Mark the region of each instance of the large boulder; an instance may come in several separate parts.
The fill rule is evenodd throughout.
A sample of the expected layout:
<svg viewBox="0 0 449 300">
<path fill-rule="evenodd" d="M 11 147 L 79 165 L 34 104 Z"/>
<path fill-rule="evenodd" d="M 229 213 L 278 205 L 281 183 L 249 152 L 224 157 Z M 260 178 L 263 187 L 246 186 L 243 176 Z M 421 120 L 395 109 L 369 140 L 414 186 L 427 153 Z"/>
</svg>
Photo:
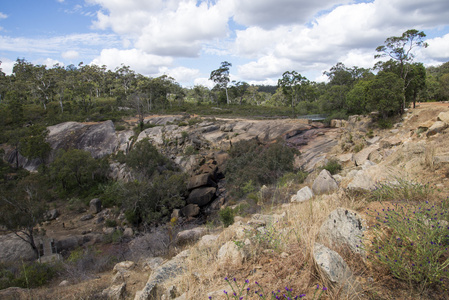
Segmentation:
<svg viewBox="0 0 449 300">
<path fill-rule="evenodd" d="M 160 299 L 164 291 L 158 287 L 164 284 L 168 280 L 173 278 L 179 275 L 186 270 L 186 259 L 190 254 L 189 250 L 185 250 L 173 258 L 169 261 L 156 268 L 152 273 L 149 278 L 143 290 L 137 292 L 134 299 L 137 300 L 145 300 Z"/>
<path fill-rule="evenodd" d="M 449 111 L 445 111 L 447 112 L 440 112 L 438 116 L 438 120 L 443 122 L 447 124 L 448 126 L 449 124 Z"/>
<path fill-rule="evenodd" d="M 0 262 L 11 262 L 23 260 L 32 260 L 36 258 L 36 255 L 31 246 L 20 238 L 14 234 L 9 234 L 0 236 Z"/>
<path fill-rule="evenodd" d="M 240 266 L 244 261 L 247 257 L 247 255 L 243 249 L 237 246 L 235 242 L 233 241 L 229 241 L 223 245 L 219 250 L 217 256 L 218 264 L 223 265 Z"/>
<path fill-rule="evenodd" d="M 198 215 L 200 212 L 200 207 L 196 204 L 188 204 L 188 205 L 180 209 L 180 214 L 185 217 L 188 218 L 194 217 Z"/>
<path fill-rule="evenodd" d="M 448 124 L 442 121 L 436 121 L 428 130 L 426 134 L 427 137 L 434 135 L 441 132 L 448 127 Z"/>
<path fill-rule="evenodd" d="M 212 199 L 215 194 L 217 188 L 213 187 L 205 187 L 203 188 L 194 189 L 190 194 L 187 200 L 188 205 L 189 204 L 196 204 L 199 206 L 203 206 L 209 203 Z"/>
<path fill-rule="evenodd" d="M 338 185 L 336 181 L 332 176 L 329 171 L 323 169 L 315 180 L 312 186 L 312 190 L 315 195 L 325 194 L 332 193 L 332 192 L 337 190 L 338 189 Z"/>
<path fill-rule="evenodd" d="M 100 212 L 102 208 L 102 201 L 98 198 L 93 198 L 89 203 L 89 211 L 94 214 L 96 214 Z"/>
<path fill-rule="evenodd" d="M 192 229 L 180 231 L 177 235 L 176 238 L 176 244 L 181 245 L 194 242 L 198 240 L 204 235 L 205 235 L 207 231 L 205 228 L 201 227 L 197 227 Z"/>
<path fill-rule="evenodd" d="M 322 225 L 319 232 L 319 239 L 328 242 L 330 246 L 338 248 L 345 246 L 348 246 L 351 251 L 363 255 L 363 250 L 358 246 L 362 243 L 360 241 L 362 238 L 366 229 L 366 222 L 360 215 L 353 211 L 342 208 L 337 208 L 336 210 L 332 211 Z"/>
<path fill-rule="evenodd" d="M 369 158 L 370 154 L 378 150 L 379 150 L 379 146 L 376 144 L 375 144 L 363 149 L 354 155 L 354 159 L 355 163 L 357 166 L 362 165 L 365 161 L 369 160 Z"/>
<path fill-rule="evenodd" d="M 373 177 L 368 174 L 363 170 L 358 170 L 360 171 L 356 171 L 351 182 L 347 185 L 348 189 L 355 190 L 361 190 L 370 191 L 375 189 L 376 187 L 376 182 L 373 178 Z"/>
<path fill-rule="evenodd" d="M 118 146 L 118 142 L 113 122 L 109 120 L 104 122 L 92 124 L 87 124 L 75 122 L 67 122 L 48 127 L 49 133 L 47 137 L 47 141 L 54 150 L 59 149 L 78 149 L 90 152 L 94 158 L 101 158 L 114 152 Z"/>
<path fill-rule="evenodd" d="M 360 285 L 356 282 L 352 272 L 346 263 L 343 259 L 337 252 L 333 251 L 321 244 L 315 242 L 313 250 L 313 257 L 318 268 L 331 283 L 340 287 L 345 294 L 352 295 L 356 294 L 360 289 Z"/>
<path fill-rule="evenodd" d="M 212 177 L 210 173 L 204 173 L 206 174 L 202 174 L 194 176 L 190 178 L 187 185 L 187 189 L 190 190 L 204 186 L 215 187 L 217 186 L 216 182 L 212 179 Z"/>
</svg>

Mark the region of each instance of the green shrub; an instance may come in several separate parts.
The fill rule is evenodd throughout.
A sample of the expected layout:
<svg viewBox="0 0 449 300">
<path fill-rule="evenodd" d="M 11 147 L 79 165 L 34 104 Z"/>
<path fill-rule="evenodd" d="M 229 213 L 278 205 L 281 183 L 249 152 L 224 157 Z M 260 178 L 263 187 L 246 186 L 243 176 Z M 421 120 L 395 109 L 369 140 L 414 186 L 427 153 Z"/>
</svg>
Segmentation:
<svg viewBox="0 0 449 300">
<path fill-rule="evenodd" d="M 273 184 L 285 173 L 293 171 L 293 166 L 294 156 L 297 152 L 297 150 L 287 147 L 280 141 L 272 144 L 266 145 L 259 144 L 256 140 L 241 141 L 233 145 L 229 152 L 229 158 L 226 163 L 225 168 L 225 174 L 230 192 L 237 197 L 243 196 L 247 192 L 252 192 L 247 183 L 251 182 L 251 186 L 256 189 L 265 184 Z"/>
<path fill-rule="evenodd" d="M 159 152 L 156 147 L 152 145 L 148 139 L 143 139 L 135 144 L 131 150 L 126 157 L 126 161 L 127 165 L 140 174 L 147 178 L 149 178 L 154 174 L 158 167 L 173 170 L 175 169 L 175 165 L 166 157 Z"/>
<path fill-rule="evenodd" d="M 228 227 L 234 223 L 234 212 L 232 208 L 228 207 L 225 208 L 219 211 L 219 216 L 222 223 L 223 223 L 224 227 Z"/>
<path fill-rule="evenodd" d="M 36 288 L 44 285 L 54 278 L 60 269 L 59 265 L 42 264 L 38 262 L 33 262 L 31 263 L 23 263 L 15 265 L 14 264 L 8 265 L 4 264 L 0 265 L 0 289 L 3 289 L 14 286 L 14 287 L 29 288 Z"/>
<path fill-rule="evenodd" d="M 126 130 L 126 126 L 124 125 L 116 125 L 115 128 L 116 131 L 122 131 Z"/>
<path fill-rule="evenodd" d="M 449 211 L 426 202 L 421 205 L 411 206 L 396 205 L 377 211 L 371 211 L 372 216 L 376 218 L 377 224 L 373 227 L 374 240 L 365 242 L 371 244 L 366 247 L 369 261 L 387 268 L 393 276 L 408 283 L 412 286 L 418 286 L 420 293 L 426 288 L 434 284 L 438 284 L 449 278 L 449 259 L 448 255 L 449 235 L 449 226 L 442 224 L 443 215 L 447 215 Z"/>
<path fill-rule="evenodd" d="M 116 227 L 117 225 L 117 221 L 113 219 L 106 219 L 105 224 L 106 227 Z"/>
<path fill-rule="evenodd" d="M 323 167 L 323 169 L 325 169 L 331 173 L 332 175 L 336 174 L 343 169 L 340 163 L 335 159 L 330 159 Z"/>
<path fill-rule="evenodd" d="M 196 150 L 194 146 L 188 145 L 190 146 L 187 146 L 184 150 L 184 154 L 187 155 L 193 155 L 198 154 L 198 150 Z"/>
<path fill-rule="evenodd" d="M 395 182 L 391 182 L 381 183 L 377 184 L 374 190 L 369 193 L 368 201 L 398 201 L 402 200 L 419 201 L 423 201 L 428 200 L 433 193 L 433 188 L 428 184 L 424 184 L 412 182 L 401 178 L 396 178 Z"/>
<path fill-rule="evenodd" d="M 377 120 L 378 127 L 381 129 L 391 129 L 393 126 L 393 122 L 389 119 L 384 119 L 382 118 Z"/>
<path fill-rule="evenodd" d="M 365 145 L 363 143 L 359 143 L 357 144 L 356 144 L 354 148 L 354 152 L 357 153 L 361 151 L 364 147 Z"/>
<path fill-rule="evenodd" d="M 293 172 L 289 172 L 283 175 L 278 181 L 278 185 L 281 187 L 286 187 L 289 183 L 301 184 L 304 182 L 308 175 L 308 173 L 302 170 L 299 170 L 299 171 L 295 173 Z"/>
</svg>

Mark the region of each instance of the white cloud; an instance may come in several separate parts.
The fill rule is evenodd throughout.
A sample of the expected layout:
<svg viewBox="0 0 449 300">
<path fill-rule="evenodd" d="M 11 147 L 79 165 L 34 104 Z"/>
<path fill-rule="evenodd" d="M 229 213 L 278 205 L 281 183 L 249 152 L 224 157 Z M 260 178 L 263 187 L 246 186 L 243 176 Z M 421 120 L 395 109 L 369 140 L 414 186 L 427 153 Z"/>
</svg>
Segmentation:
<svg viewBox="0 0 449 300">
<path fill-rule="evenodd" d="M 15 63 L 15 61 L 13 61 L 7 58 L 3 57 L 0 58 L 1 63 L 0 67 L 2 70 L 6 75 L 10 75 L 12 73 L 13 67 Z"/>
<path fill-rule="evenodd" d="M 253 0 L 235 0 L 235 14 L 234 18 L 236 22 L 248 26 L 256 26 L 264 28 L 272 28 L 280 25 L 297 24 L 303 24 L 308 22 L 314 15 L 320 11 L 329 9 L 338 4 L 346 3 L 351 1 L 337 0 L 324 0 L 320 1 L 300 0 L 280 0 L 276 1 L 268 0 L 258 0 L 256 5 Z"/>
<path fill-rule="evenodd" d="M 198 69 L 194 69 L 183 67 L 178 67 L 170 69 L 166 67 L 161 67 L 159 70 L 160 75 L 167 75 L 174 78 L 176 81 L 182 84 L 184 83 L 188 83 L 192 81 L 192 78 L 196 78 L 200 75 L 200 71 Z"/>
<path fill-rule="evenodd" d="M 0 13 L 0 19 L 6 19 L 8 16 L 5 14 L 1 12 Z"/>
<path fill-rule="evenodd" d="M 62 66 L 64 65 L 63 63 L 57 60 L 51 58 L 47 58 L 40 63 L 41 64 L 47 66 L 47 68 L 51 68 L 55 65 L 58 64 Z"/>
<path fill-rule="evenodd" d="M 120 42 L 115 35 L 105 34 L 104 35 L 92 33 L 86 34 L 73 34 L 65 36 L 59 36 L 42 39 L 36 38 L 26 38 L 18 37 L 0 36 L 0 50 L 11 51 L 15 51 L 24 53 L 29 52 L 44 54 L 58 54 L 65 51 L 68 49 L 84 49 L 97 46 L 108 47 L 113 47 L 120 44 Z M 85 54 L 88 51 L 84 50 Z"/>
<path fill-rule="evenodd" d="M 75 59 L 79 57 L 79 52 L 74 50 L 68 50 L 70 51 L 66 51 L 61 54 L 61 56 L 65 59 Z"/>
<path fill-rule="evenodd" d="M 194 81 L 194 85 L 199 85 L 207 87 L 207 88 L 212 89 L 215 85 L 215 83 L 208 78 L 204 77 L 199 77 L 201 78 L 195 78 Z"/>
<path fill-rule="evenodd" d="M 449 61 L 449 34 L 447 34 L 442 37 L 432 38 L 434 39 L 429 39 L 425 42 L 428 42 L 429 46 L 428 48 L 422 49 L 417 57 L 423 59 L 427 59 L 439 62 L 444 62 Z"/>
<path fill-rule="evenodd" d="M 98 11 L 96 20 L 93 24 L 95 28 L 102 29 L 110 28 L 122 37 L 133 41 L 136 48 L 155 55 L 193 57 L 199 55 L 203 42 L 226 37 L 228 33 L 228 21 L 231 13 L 229 5 L 225 2 L 230 0 L 217 1 L 214 5 L 209 1 L 199 2 L 195 0 L 141 1 L 133 0 L 128 1 L 118 0 L 111 1 L 101 0 L 88 0 L 92 3 L 99 4 L 106 11 Z"/>
<path fill-rule="evenodd" d="M 401 35 L 406 29 L 415 28 L 422 30 L 418 25 L 437 26 L 448 22 L 434 15 L 439 11 L 449 11 L 449 2 L 442 0 L 431 0 L 431 8 L 423 8 L 428 4 L 422 1 L 414 0 L 377 0 L 371 3 L 364 3 L 341 5 L 328 12 L 319 16 L 307 27 L 301 23 L 270 28 L 252 27 L 235 32 L 237 36 L 234 48 L 237 55 L 258 59 L 239 67 L 239 76 L 248 80 L 262 80 L 266 78 L 280 77 L 284 71 L 293 69 L 304 75 L 326 71 L 332 66 L 341 61 L 347 66 L 372 67 L 374 63 L 375 48 L 383 43 L 387 37 Z M 447 52 L 449 48 L 448 43 L 449 38 L 445 37 L 429 41 L 433 45 L 425 50 L 426 55 L 440 61 L 448 60 Z M 318 75 L 317 79 L 322 80 Z"/>
<path fill-rule="evenodd" d="M 142 51 L 137 49 L 121 50 L 114 48 L 110 49 L 103 49 L 99 57 L 95 58 L 92 63 L 100 66 L 105 65 L 110 69 L 114 69 L 122 64 L 132 67 L 130 68 L 140 74 L 153 76 L 159 73 L 159 68 L 167 66 L 172 64 L 173 60 L 168 57 L 164 57 L 148 54 Z"/>
</svg>

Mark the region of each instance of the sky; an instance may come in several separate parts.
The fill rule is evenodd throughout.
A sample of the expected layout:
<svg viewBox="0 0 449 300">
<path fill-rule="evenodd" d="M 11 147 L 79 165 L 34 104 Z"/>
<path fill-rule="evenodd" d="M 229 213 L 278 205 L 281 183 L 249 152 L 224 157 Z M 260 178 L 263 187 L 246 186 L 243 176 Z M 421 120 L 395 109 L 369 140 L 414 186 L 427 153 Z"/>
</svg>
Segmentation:
<svg viewBox="0 0 449 300">
<path fill-rule="evenodd" d="M 425 32 L 429 47 L 415 51 L 415 61 L 423 62 L 426 66 L 437 65 L 449 61 L 449 0 L 443 0 L 206 0 L 0 0 L 0 66 L 6 74 L 10 74 L 16 58 L 23 58 L 36 65 L 46 65 L 50 67 L 57 63 L 65 66 L 78 63 L 104 65 L 113 70 L 123 64 L 141 74 L 152 77 L 168 75 L 187 88 L 196 85 L 214 86 L 209 79 L 210 72 L 220 67 L 221 61 L 231 62 L 231 80 L 247 82 L 251 84 L 275 85 L 284 72 L 294 70 L 312 81 L 326 81 L 326 76 L 322 74 L 341 61 L 348 67 L 358 66 L 368 68 L 374 65 L 375 48 L 383 44 L 386 38 L 400 35 L 409 28 Z"/>
</svg>

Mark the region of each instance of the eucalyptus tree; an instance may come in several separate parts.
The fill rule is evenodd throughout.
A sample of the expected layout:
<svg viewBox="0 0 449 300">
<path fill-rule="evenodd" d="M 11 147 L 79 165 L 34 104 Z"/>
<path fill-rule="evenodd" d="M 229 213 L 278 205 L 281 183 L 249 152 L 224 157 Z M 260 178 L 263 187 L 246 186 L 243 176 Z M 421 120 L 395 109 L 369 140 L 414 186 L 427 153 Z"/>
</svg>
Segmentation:
<svg viewBox="0 0 449 300">
<path fill-rule="evenodd" d="M 402 113 L 404 111 L 406 104 L 406 90 L 411 81 L 407 79 L 408 74 L 412 69 L 411 65 L 414 60 L 414 50 L 421 47 L 426 48 L 428 47 L 428 43 L 423 40 L 427 35 L 422 31 L 419 31 L 415 29 L 409 29 L 400 36 L 393 36 L 386 39 L 383 45 L 378 46 L 376 49 L 377 54 L 374 56 L 375 58 L 388 57 L 399 64 L 399 77 L 405 82 L 402 90 L 403 100 L 401 111 Z"/>
<path fill-rule="evenodd" d="M 303 86 L 304 85 L 309 83 L 308 79 L 295 71 L 287 71 L 283 73 L 282 78 L 278 80 L 278 87 L 281 87 L 283 92 L 291 102 L 292 109 L 298 102 L 300 98 L 300 92 Z"/>
<path fill-rule="evenodd" d="M 231 104 L 230 103 L 228 92 L 228 85 L 230 81 L 230 75 L 229 70 L 232 65 L 232 64 L 226 61 L 222 62 L 219 68 L 211 72 L 209 80 L 212 80 L 216 85 L 219 89 L 224 89 L 226 93 L 226 100 L 227 104 Z"/>
</svg>

